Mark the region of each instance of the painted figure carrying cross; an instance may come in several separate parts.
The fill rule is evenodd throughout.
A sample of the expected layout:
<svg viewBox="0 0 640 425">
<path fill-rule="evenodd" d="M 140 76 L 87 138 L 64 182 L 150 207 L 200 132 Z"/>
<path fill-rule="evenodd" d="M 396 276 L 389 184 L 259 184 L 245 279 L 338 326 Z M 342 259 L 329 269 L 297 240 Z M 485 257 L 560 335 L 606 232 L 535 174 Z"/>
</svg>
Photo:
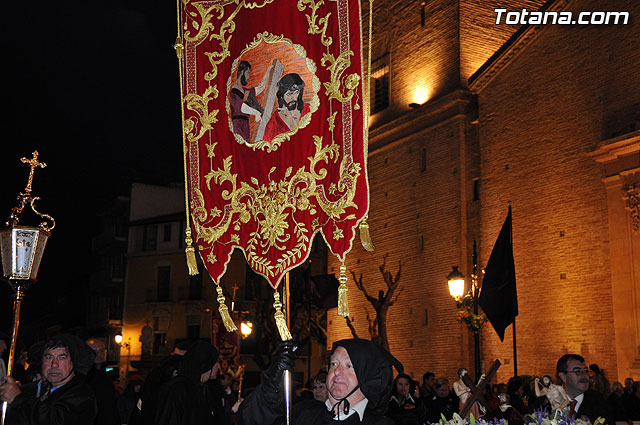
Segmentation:
<svg viewBox="0 0 640 425">
<path fill-rule="evenodd" d="M 482 405 L 485 409 L 489 409 L 487 403 L 482 394 L 483 389 L 486 387 L 497 371 L 501 364 L 499 360 L 496 359 L 489 369 L 486 374 L 482 376 L 476 386 L 468 374 L 462 374 L 461 379 L 469 390 L 467 395 L 466 402 L 461 409 L 460 414 L 461 417 L 465 418 L 477 402 Z"/>
</svg>

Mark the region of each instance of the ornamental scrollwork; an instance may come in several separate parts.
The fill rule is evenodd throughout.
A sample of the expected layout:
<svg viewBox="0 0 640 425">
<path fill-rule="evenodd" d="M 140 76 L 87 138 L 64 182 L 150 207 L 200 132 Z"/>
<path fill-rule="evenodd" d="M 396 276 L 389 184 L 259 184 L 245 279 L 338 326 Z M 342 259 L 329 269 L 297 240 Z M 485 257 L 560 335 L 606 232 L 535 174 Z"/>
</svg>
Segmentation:
<svg viewBox="0 0 640 425">
<path fill-rule="evenodd" d="M 625 202 L 625 208 L 630 211 L 631 221 L 632 226 L 634 231 L 640 231 L 640 184 L 635 183 L 631 185 L 626 185 L 623 189 L 623 198 Z"/>
<path fill-rule="evenodd" d="M 340 147 L 334 143 L 322 147 L 322 137 L 314 136 L 315 155 L 309 158 L 308 170 L 305 165 L 294 171 L 291 166 L 286 170 L 282 180 L 278 181 L 272 179 L 271 175 L 275 170 L 275 166 L 268 172 L 268 182 L 260 184 L 254 176 L 250 182 L 237 182 L 237 174 L 232 173 L 234 159 L 230 156 L 223 160 L 221 168 L 211 170 L 205 177 L 205 182 L 209 191 L 213 183 L 222 189 L 221 198 L 228 202 L 222 211 L 215 209 L 207 211 L 204 206 L 204 196 L 200 190 L 196 189 L 192 209 L 196 239 L 211 245 L 229 230 L 239 231 L 243 223 L 249 222 L 252 218 L 257 225 L 256 230 L 250 233 L 245 252 L 247 260 L 258 271 L 268 276 L 274 276 L 282 272 L 302 256 L 311 236 L 321 224 L 318 220 L 314 220 L 311 228 L 296 220 L 294 214 L 298 211 L 306 211 L 315 216 L 318 212 L 318 208 L 322 209 L 330 219 L 339 219 L 347 207 L 354 207 L 355 183 L 361 171 L 359 165 L 342 161 L 340 167 L 340 176 L 336 189 L 344 193 L 337 201 L 330 201 L 322 196 L 318 196 L 318 184 L 327 177 L 326 164 L 334 163 L 338 160 Z M 284 253 L 275 264 L 264 256 L 272 248 Z M 284 245 L 295 237 L 295 245 L 288 251 Z M 210 148 L 212 156 L 216 144 L 212 144 Z"/>
</svg>

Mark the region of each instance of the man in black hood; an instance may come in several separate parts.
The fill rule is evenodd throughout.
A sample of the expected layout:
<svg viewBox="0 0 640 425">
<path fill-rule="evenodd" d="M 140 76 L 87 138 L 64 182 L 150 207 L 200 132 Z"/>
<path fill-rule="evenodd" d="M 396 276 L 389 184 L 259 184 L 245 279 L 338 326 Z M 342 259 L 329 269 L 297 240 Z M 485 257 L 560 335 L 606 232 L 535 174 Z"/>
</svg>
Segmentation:
<svg viewBox="0 0 640 425">
<path fill-rule="evenodd" d="M 203 341 L 197 341 L 189 347 L 181 363 L 177 376 L 170 380 L 160 391 L 155 418 L 155 425 L 198 425 L 211 423 L 212 417 L 204 392 L 203 383 L 215 376 L 219 367 L 218 362 L 219 353 L 210 343 Z"/>
<path fill-rule="evenodd" d="M 7 376 L 5 384 L 0 385 L 0 400 L 9 402 L 6 420 L 7 424 L 52 425 L 62 424 L 69 425 L 91 425 L 97 413 L 96 401 L 92 390 L 84 381 L 87 373 L 94 363 L 95 352 L 79 338 L 73 335 L 61 334 L 37 345 L 33 350 L 35 355 L 41 359 L 41 380 L 21 386 L 12 378 Z"/>
<path fill-rule="evenodd" d="M 326 382 L 329 394 L 328 400 L 324 403 L 314 400 L 305 400 L 293 405 L 292 422 L 309 425 L 339 424 L 386 425 L 394 423 L 382 416 L 386 410 L 390 397 L 393 381 L 392 365 L 400 372 L 404 372 L 401 363 L 379 345 L 367 340 L 359 339 L 346 339 L 333 343 Z M 295 359 L 293 344 L 289 341 L 281 344 L 269 369 L 263 372 L 261 385 L 248 396 L 240 406 L 238 418 L 240 425 L 251 425 L 284 423 L 284 405 L 282 389 L 283 370 L 293 370 L 293 363 Z"/>
</svg>

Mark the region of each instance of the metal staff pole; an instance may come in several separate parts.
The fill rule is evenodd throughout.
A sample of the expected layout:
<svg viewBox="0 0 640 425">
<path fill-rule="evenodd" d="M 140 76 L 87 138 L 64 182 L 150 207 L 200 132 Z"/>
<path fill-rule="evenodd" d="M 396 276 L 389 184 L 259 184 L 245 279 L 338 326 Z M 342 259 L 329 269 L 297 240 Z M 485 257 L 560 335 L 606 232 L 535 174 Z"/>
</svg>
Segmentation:
<svg viewBox="0 0 640 425">
<path fill-rule="evenodd" d="M 292 376 L 291 371 L 285 370 L 283 375 L 284 383 L 285 411 L 286 425 L 291 425 L 292 407 Z M 283 291 L 283 306 L 286 320 L 287 328 L 290 328 L 289 291 L 289 272 L 287 272 L 285 276 Z"/>
<path fill-rule="evenodd" d="M 13 372 L 13 368 L 15 356 L 15 350 L 18 332 L 21 302 L 24 296 L 23 286 L 17 280 L 11 282 L 15 292 L 14 306 L 13 323 L 11 342 L 7 367 L 7 376 L 11 376 Z M 4 425 L 8 404 L 5 400 L 2 405 L 2 414 L 0 423 Z"/>
</svg>

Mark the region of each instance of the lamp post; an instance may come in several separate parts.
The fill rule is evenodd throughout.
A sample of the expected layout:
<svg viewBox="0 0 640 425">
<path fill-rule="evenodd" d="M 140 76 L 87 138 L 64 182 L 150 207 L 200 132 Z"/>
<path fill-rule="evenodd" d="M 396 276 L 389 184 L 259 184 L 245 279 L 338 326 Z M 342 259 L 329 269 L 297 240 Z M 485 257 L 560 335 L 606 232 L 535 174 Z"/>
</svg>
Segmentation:
<svg viewBox="0 0 640 425">
<path fill-rule="evenodd" d="M 131 337 L 129 337 L 127 342 L 123 342 L 123 337 L 121 333 L 119 333 L 114 336 L 114 340 L 117 344 L 123 348 L 127 349 L 128 353 L 128 355 L 126 365 L 126 370 L 125 377 L 128 377 L 131 346 Z"/>
<path fill-rule="evenodd" d="M 473 266 L 471 277 L 471 286 L 469 290 L 466 294 L 464 292 L 465 278 L 463 274 L 458 270 L 458 266 L 452 266 L 452 270 L 447 277 L 450 295 L 455 299 L 457 307 L 467 309 L 471 306 L 474 316 L 477 317 L 479 312 L 478 303 L 479 290 L 477 277 L 477 257 L 476 242 L 474 239 L 472 256 Z M 480 352 L 480 328 L 476 326 L 470 326 L 473 332 L 474 340 L 474 347 L 475 379 L 478 380 L 482 372 Z"/>
<path fill-rule="evenodd" d="M 240 328 L 241 334 L 243 339 L 245 339 L 251 335 L 253 327 L 253 323 L 250 321 L 242 321 Z M 243 377 L 245 365 L 240 364 L 237 372 L 238 376 L 237 377 L 239 382 L 238 393 L 238 398 L 241 398 L 242 390 Z"/>
<path fill-rule="evenodd" d="M 22 162 L 31 166 L 26 187 L 17 197 L 19 204 L 11 210 L 10 216 L 4 229 L 0 230 L 0 246 L 3 270 L 3 276 L 8 282 L 14 293 L 13 324 L 10 349 L 7 367 L 7 375 L 12 375 L 15 356 L 15 349 L 19 326 L 21 302 L 28 287 L 35 282 L 46 243 L 51 231 L 55 226 L 55 221 L 51 216 L 38 212 L 35 207 L 35 202 L 41 198 L 31 195 L 34 172 L 37 167 L 44 168 L 46 164 L 38 161 L 38 152 L 34 150 L 32 159 L 22 158 Z M 37 226 L 31 226 L 19 225 L 19 217 L 26 205 L 30 206 L 34 213 L 45 220 Z M 2 421 L 4 425 L 7 404 L 5 401 L 2 408 Z"/>
</svg>

